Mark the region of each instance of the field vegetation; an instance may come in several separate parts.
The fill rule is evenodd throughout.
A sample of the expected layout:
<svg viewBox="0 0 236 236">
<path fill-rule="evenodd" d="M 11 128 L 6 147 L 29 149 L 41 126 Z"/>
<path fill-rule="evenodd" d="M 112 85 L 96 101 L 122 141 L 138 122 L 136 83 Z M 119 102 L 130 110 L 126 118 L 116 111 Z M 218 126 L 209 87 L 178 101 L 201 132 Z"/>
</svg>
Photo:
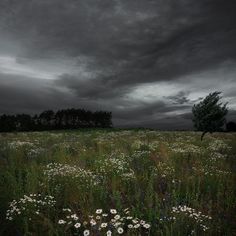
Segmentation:
<svg viewBox="0 0 236 236">
<path fill-rule="evenodd" d="M 57 236 L 66 235 L 159 235 L 163 236 L 208 235 L 235 235 L 236 209 L 236 173 L 236 134 L 230 133 L 223 133 L 207 134 L 202 142 L 200 139 L 201 133 L 195 132 L 162 132 L 147 130 L 116 130 L 91 130 L 51 132 L 7 133 L 0 133 L 0 235 L 53 235 Z"/>
</svg>

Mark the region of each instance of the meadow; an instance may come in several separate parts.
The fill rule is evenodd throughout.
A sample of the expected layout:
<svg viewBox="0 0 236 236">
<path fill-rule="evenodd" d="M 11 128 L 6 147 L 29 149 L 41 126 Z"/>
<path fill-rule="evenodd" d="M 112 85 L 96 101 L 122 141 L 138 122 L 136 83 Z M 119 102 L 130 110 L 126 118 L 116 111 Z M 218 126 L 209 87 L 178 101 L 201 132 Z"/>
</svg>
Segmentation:
<svg viewBox="0 0 236 236">
<path fill-rule="evenodd" d="M 0 134 L 0 235 L 53 235 L 57 236 L 66 235 L 108 235 L 147 235 L 156 236 L 215 235 L 236 235 L 236 140 L 236 134 L 230 133 L 216 133 L 211 135 L 207 134 L 201 143 L 200 138 L 201 134 L 197 132 L 162 132 L 147 130 L 111 130 L 90 130 L 51 132 L 7 133 Z"/>
</svg>

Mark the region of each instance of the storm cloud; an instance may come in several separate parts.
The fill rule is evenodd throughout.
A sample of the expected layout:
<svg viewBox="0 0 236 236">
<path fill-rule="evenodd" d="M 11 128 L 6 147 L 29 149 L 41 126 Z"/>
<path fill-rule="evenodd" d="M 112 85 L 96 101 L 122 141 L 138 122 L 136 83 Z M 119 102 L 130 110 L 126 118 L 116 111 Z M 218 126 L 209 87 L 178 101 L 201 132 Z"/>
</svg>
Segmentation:
<svg viewBox="0 0 236 236">
<path fill-rule="evenodd" d="M 236 86 L 236 13 L 236 2 L 232 0 L 183 0 L 177 1 L 165 0 L 42 0 L 1 0 L 0 5 L 0 113 L 8 113 L 23 112 L 30 113 L 39 112 L 46 109 L 56 109 L 72 107 L 96 110 L 108 110 L 113 112 L 115 126 L 134 126 L 155 127 L 163 129 L 191 129 L 191 108 L 193 104 L 210 92 L 217 90 L 223 91 L 224 100 L 229 102 L 230 114 L 234 114 L 236 109 L 236 94 L 233 88 Z"/>
</svg>

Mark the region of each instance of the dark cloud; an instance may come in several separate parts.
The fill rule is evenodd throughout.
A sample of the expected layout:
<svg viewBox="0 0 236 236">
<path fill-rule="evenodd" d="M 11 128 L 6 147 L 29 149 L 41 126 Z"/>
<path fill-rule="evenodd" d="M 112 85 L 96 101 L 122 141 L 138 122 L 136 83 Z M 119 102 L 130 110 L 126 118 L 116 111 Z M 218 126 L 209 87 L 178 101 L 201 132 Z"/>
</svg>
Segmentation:
<svg viewBox="0 0 236 236">
<path fill-rule="evenodd" d="M 35 78 L 28 78 L 17 76 L 10 75 L 0 74 L 0 113 L 31 113 L 38 112 L 47 109 L 55 108 L 57 102 L 60 97 L 60 93 L 56 93 L 49 85 L 45 84 L 45 81 L 35 80 Z"/>
<path fill-rule="evenodd" d="M 206 76 L 206 87 L 214 88 L 219 79 L 211 76 L 212 72 L 218 68 L 225 68 L 229 70 L 226 63 L 231 63 L 233 68 L 236 62 L 236 4 L 235 0 L 181 0 L 177 1 L 167 0 L 61 0 L 0 0 L 0 62 L 2 54 L 15 58 L 15 62 L 4 62 L 0 69 L 0 112 L 36 111 L 50 108 L 77 107 L 81 106 L 90 109 L 105 109 L 112 110 L 117 124 L 134 124 L 153 125 L 155 120 L 159 121 L 162 126 L 169 127 L 172 119 L 175 127 L 189 126 L 190 118 L 182 116 L 180 113 L 191 109 L 191 105 L 206 93 L 204 89 L 204 80 L 202 76 Z M 167 95 L 158 95 L 161 91 L 157 89 L 157 96 L 149 101 L 144 100 L 145 90 L 133 99 L 130 95 L 138 88 L 156 82 L 176 86 L 171 93 L 167 90 Z M 225 94 L 236 104 L 235 93 L 229 85 L 225 90 Z M 34 78 L 33 69 L 37 72 L 40 78 Z M 229 83 L 233 84 L 232 77 L 224 79 Z M 52 79 L 49 81 L 41 80 L 43 76 Z M 14 66 L 18 66 L 17 70 L 13 70 Z M 195 92 L 194 99 L 191 93 Z M 28 71 L 28 67 L 34 68 Z M 200 73 L 201 78 L 196 77 Z"/>
<path fill-rule="evenodd" d="M 181 74 L 191 71 L 196 67 L 197 69 L 227 58 L 235 58 L 235 24 L 236 18 L 234 12 L 236 5 L 235 1 L 229 0 L 222 4 L 222 0 L 203 0 L 199 1 L 189 0 L 174 2 L 169 0 L 165 1 L 146 1 L 138 0 L 134 1 L 110 0 L 81 0 L 77 1 L 71 0 L 65 1 L 61 0 L 41 1 L 31 0 L 14 1 L 4 0 L 1 3 L 1 14 L 2 30 L 13 39 L 17 39 L 18 43 L 23 45 L 25 56 L 42 56 L 60 53 L 75 57 L 85 55 L 94 59 L 93 67 L 116 66 L 116 70 L 125 69 L 139 69 L 147 73 L 145 69 L 151 69 L 160 74 L 159 79 L 166 74 L 168 78 L 170 71 L 176 71 Z M 170 66 L 175 68 L 169 71 Z"/>
<path fill-rule="evenodd" d="M 173 96 L 167 96 L 166 98 L 170 100 L 175 104 L 184 104 L 190 102 L 190 99 L 187 98 L 187 95 L 190 94 L 184 91 L 180 91 L 180 92 Z"/>
<path fill-rule="evenodd" d="M 68 74 L 62 74 L 55 82 L 56 85 L 60 86 L 65 87 L 76 93 L 80 98 L 84 98 L 93 100 L 94 99 L 107 99 L 111 98 L 113 99 L 116 97 L 124 96 L 125 94 L 129 92 L 130 88 L 129 86 L 123 85 L 122 88 L 117 86 L 114 86 L 111 76 L 110 79 L 106 77 L 92 79 L 80 80 L 79 76 L 72 75 Z"/>
<path fill-rule="evenodd" d="M 144 118 L 157 117 L 167 117 L 169 112 L 180 111 L 190 107 L 187 105 L 182 106 L 176 105 L 171 105 L 164 102 L 154 102 L 152 103 L 146 103 L 136 104 L 136 106 L 131 107 L 124 109 L 116 109 L 114 112 L 115 117 L 122 119 L 133 120 L 137 119 L 136 120 L 140 121 Z"/>
</svg>

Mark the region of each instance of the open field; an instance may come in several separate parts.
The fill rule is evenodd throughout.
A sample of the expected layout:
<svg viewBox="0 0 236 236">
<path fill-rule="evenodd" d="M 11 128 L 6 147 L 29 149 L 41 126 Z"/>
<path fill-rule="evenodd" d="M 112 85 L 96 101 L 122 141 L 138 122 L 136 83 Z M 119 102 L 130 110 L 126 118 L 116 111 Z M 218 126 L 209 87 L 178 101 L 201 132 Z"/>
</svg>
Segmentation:
<svg viewBox="0 0 236 236">
<path fill-rule="evenodd" d="M 57 132 L 12 133 L 0 134 L 0 235 L 154 235 L 181 235 L 236 235 L 236 210 L 235 206 L 236 200 L 236 134 L 225 133 L 207 134 L 201 143 L 200 138 L 200 133 L 190 132 L 160 132 L 144 130 L 130 131 L 95 130 L 89 131 Z"/>
</svg>

